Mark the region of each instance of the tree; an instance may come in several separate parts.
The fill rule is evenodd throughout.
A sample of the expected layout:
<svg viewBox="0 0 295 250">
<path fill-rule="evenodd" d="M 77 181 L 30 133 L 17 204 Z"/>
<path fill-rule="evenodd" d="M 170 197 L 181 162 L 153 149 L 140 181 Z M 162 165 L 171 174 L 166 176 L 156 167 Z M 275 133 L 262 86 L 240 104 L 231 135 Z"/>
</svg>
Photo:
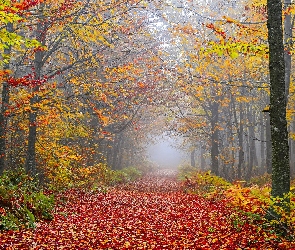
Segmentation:
<svg viewBox="0 0 295 250">
<path fill-rule="evenodd" d="M 5 165 L 6 142 L 6 131 L 8 119 L 6 113 L 7 107 L 8 109 L 9 97 L 9 85 L 5 79 L 2 84 L 2 102 L 0 116 L 0 174 L 3 172 Z M 9 45 L 8 47 L 4 49 L 3 57 L 5 58 L 6 57 L 10 55 L 11 51 L 11 46 Z M 3 72 L 7 71 L 9 68 L 9 62 L 5 62 L 3 66 Z M 12 32 L 13 26 L 12 28 L 12 23 L 8 23 L 6 28 L 8 32 Z"/>
<path fill-rule="evenodd" d="M 29 8 L 33 7 L 41 1 L 28 2 L 24 1 L 20 3 L 17 3 L 5 0 L 1 0 L 0 16 L 1 14 L 0 23 L 0 45 L 1 59 L 0 64 L 3 68 L 0 71 L 0 80 L 2 83 L 2 99 L 0 115 L 0 175 L 4 169 L 5 165 L 6 149 L 6 136 L 7 124 L 9 119 L 7 113 L 9 104 L 10 94 L 10 85 L 8 80 L 10 73 L 10 59 L 12 48 L 20 51 L 23 44 L 27 47 L 37 47 L 40 45 L 38 41 L 34 40 L 26 39 L 14 32 L 14 24 L 16 24 L 25 21 L 24 17 Z"/>
<path fill-rule="evenodd" d="M 283 198 L 290 190 L 290 172 L 289 157 L 288 136 L 286 114 L 286 103 L 287 105 L 285 86 L 285 72 L 284 49 L 282 18 L 282 4 L 281 0 L 268 0 L 267 5 L 268 21 L 267 19 L 269 50 L 269 63 L 270 85 L 270 120 L 272 144 L 272 189 L 271 193 L 273 197 L 279 197 Z"/>
<path fill-rule="evenodd" d="M 119 5 L 114 2 L 105 1 L 99 4 L 90 0 L 80 3 L 75 1 L 68 5 L 60 1 L 48 1 L 37 6 L 32 10 L 33 14 L 26 20 L 20 30 L 29 37 L 35 37 L 44 45 L 44 50 L 35 50 L 16 57 L 17 64 L 11 65 L 15 71 L 12 95 L 9 107 L 10 119 L 6 140 L 9 138 L 8 149 L 10 166 L 22 165 L 26 161 L 27 172 L 33 173 L 37 172 L 46 174 L 50 168 L 54 169 L 56 165 L 61 166 L 81 166 L 82 159 L 77 160 L 78 164 L 71 164 L 76 159 L 75 154 L 83 156 L 83 162 L 90 166 L 104 158 L 102 153 L 109 151 L 110 140 L 125 129 L 131 130 L 134 122 L 134 117 L 139 115 L 139 107 L 153 100 L 153 90 L 163 74 L 156 55 L 156 47 L 158 43 L 152 36 L 148 36 L 149 31 L 148 26 L 138 12 L 145 9 L 141 2 L 122 1 Z M 26 79 L 33 84 L 26 85 Z M 90 154 L 85 151 L 96 152 Z"/>
</svg>

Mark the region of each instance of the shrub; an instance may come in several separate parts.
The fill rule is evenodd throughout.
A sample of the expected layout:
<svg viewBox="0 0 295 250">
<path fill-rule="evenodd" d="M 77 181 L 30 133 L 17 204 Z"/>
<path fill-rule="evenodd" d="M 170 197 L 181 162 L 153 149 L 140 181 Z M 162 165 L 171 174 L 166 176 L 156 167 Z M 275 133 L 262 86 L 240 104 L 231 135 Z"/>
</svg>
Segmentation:
<svg viewBox="0 0 295 250">
<path fill-rule="evenodd" d="M 252 177 L 249 182 L 250 185 L 256 185 L 260 187 L 262 187 L 266 185 L 270 185 L 271 183 L 271 174 L 269 174 L 265 173 L 265 174 L 258 176 Z"/>
<path fill-rule="evenodd" d="M 128 182 L 129 181 L 133 181 L 137 179 L 142 176 L 142 173 L 138 168 L 134 167 L 127 167 L 129 168 L 125 168 L 121 170 L 122 172 L 126 174 L 125 180 Z"/>
<path fill-rule="evenodd" d="M 244 186 L 245 181 L 237 181 L 233 184 L 230 183 L 221 178 L 211 174 L 210 172 L 189 172 L 189 175 L 184 176 L 183 187 L 184 191 L 187 192 L 197 194 L 207 198 L 223 200 L 235 213 L 232 214 L 231 219 L 233 221 L 234 227 L 239 228 L 241 224 L 240 216 L 242 215 L 244 219 L 253 224 L 260 224 L 266 231 L 275 232 L 273 228 L 278 228 L 287 235 L 294 235 L 295 223 L 295 205 L 294 182 L 291 182 L 291 192 L 288 193 L 284 199 L 276 198 L 270 197 L 271 188 L 269 175 L 265 175 L 258 177 L 252 178 L 248 186 Z M 271 212 L 277 217 L 269 216 Z M 285 203 L 285 199 L 291 202 L 289 203 Z M 286 206 L 289 210 L 286 212 Z"/>
<path fill-rule="evenodd" d="M 0 213 L 0 229 L 9 230 L 13 230 L 24 227 L 34 227 L 36 222 L 43 219 L 49 220 L 52 219 L 52 211 L 54 207 L 54 195 L 45 195 L 35 179 L 30 177 L 21 169 L 14 170 L 5 171 L 0 178 L 0 204 L 1 208 Z"/>
<path fill-rule="evenodd" d="M 188 164 L 184 164 L 179 166 L 178 167 L 178 175 L 180 179 L 181 180 L 185 180 L 186 177 L 190 177 L 199 170 Z"/>
<path fill-rule="evenodd" d="M 81 188 L 92 189 L 96 187 L 105 185 L 108 181 L 109 169 L 106 164 L 100 163 L 93 166 L 81 167 L 76 166 L 71 168 L 67 166 L 67 168 L 62 166 L 56 167 L 53 175 L 53 170 L 49 178 L 49 182 L 48 186 L 51 190 L 60 191 L 72 188 Z"/>
<path fill-rule="evenodd" d="M 129 167 L 119 170 L 109 170 L 108 172 L 107 185 L 114 185 L 121 184 L 136 180 L 137 179 L 142 176 L 142 172 L 138 169 L 134 167 Z"/>
<path fill-rule="evenodd" d="M 231 184 L 221 177 L 216 176 L 211 173 L 210 171 L 204 172 L 195 171 L 190 173 L 190 177 L 185 177 L 186 180 L 184 181 L 183 186 L 185 191 L 191 193 L 193 193 L 207 197 L 216 198 L 222 195 L 223 191 L 228 189 L 231 185 Z"/>
</svg>

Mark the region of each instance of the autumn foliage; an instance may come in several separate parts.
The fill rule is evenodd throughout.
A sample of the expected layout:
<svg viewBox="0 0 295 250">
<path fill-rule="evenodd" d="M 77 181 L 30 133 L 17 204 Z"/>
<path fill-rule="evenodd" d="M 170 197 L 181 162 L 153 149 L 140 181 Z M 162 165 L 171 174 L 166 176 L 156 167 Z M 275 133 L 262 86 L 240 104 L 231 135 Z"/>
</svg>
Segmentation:
<svg viewBox="0 0 295 250">
<path fill-rule="evenodd" d="M 160 1 L 122 0 L 118 1 L 34 0 L 0 0 L 0 80 L 2 94 L 0 116 L 0 175 L 0 249 L 237 249 L 295 249 L 294 236 L 295 211 L 294 188 L 285 196 L 286 200 L 290 200 L 289 211 L 282 209 L 283 200 L 270 198 L 271 148 L 269 116 L 269 100 L 268 53 L 265 0 L 233 1 Z M 166 133 L 184 138 L 182 147 L 191 152 L 191 169 L 202 169 L 202 171 L 186 173 L 178 180 L 174 174 L 149 174 L 155 167 L 147 160 L 146 149 L 153 135 Z M 291 80 L 289 88 L 287 118 L 290 128 L 291 160 L 294 164 L 294 121 L 295 85 Z M 270 212 L 270 208 L 280 216 L 276 221 L 264 219 Z M 285 15 L 295 15 L 293 6 L 285 10 Z M 289 42 L 288 55 L 294 55 L 293 43 Z M 2 171 L 11 169 L 12 178 Z M 263 177 L 251 178 L 267 172 Z"/>
<path fill-rule="evenodd" d="M 250 217 L 237 204 L 233 204 L 230 197 L 216 200 L 189 193 L 183 193 L 183 187 L 173 176 L 157 175 L 149 175 L 137 181 L 112 188 L 108 192 L 92 191 L 85 191 L 74 189 L 63 192 L 57 198 L 57 204 L 54 211 L 53 221 L 37 223 L 36 228 L 32 230 L 9 231 L 0 233 L 0 243 L 6 249 L 26 249 L 32 246 L 36 249 L 67 248 L 94 249 L 291 249 L 295 248 L 295 243 L 281 238 L 263 226 L 259 211 L 256 217 Z M 253 199 L 253 205 L 258 203 Z"/>
</svg>

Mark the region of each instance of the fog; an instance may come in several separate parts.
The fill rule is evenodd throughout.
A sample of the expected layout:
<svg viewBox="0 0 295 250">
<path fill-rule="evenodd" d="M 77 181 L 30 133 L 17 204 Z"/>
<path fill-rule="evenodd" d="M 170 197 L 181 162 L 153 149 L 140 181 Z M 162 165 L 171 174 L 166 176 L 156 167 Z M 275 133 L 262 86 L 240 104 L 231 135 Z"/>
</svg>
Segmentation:
<svg viewBox="0 0 295 250">
<path fill-rule="evenodd" d="M 148 156 L 149 160 L 153 162 L 161 168 L 163 168 L 176 169 L 180 164 L 185 162 L 188 158 L 187 154 L 183 151 L 180 150 L 175 147 L 179 144 L 179 140 L 174 139 L 167 137 L 160 137 L 162 138 L 157 138 L 156 143 L 148 146 Z"/>
</svg>

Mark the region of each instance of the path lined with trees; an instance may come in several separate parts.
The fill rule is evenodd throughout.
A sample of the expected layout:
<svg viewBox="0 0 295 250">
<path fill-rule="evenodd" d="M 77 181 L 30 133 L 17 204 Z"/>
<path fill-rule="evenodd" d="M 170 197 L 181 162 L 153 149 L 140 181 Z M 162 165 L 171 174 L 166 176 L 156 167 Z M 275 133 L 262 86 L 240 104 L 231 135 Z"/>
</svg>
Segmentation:
<svg viewBox="0 0 295 250">
<path fill-rule="evenodd" d="M 295 89 L 292 59 L 294 52 L 293 31 L 295 7 L 290 0 L 197 1 L 157 0 L 153 1 L 131 0 L 106 1 L 94 0 L 28 0 L 20 1 L 0 0 L 0 73 L 1 89 L 0 132 L 0 230 L 21 230 L 1 232 L 2 243 L 17 244 L 16 239 L 24 239 L 23 243 L 38 248 L 43 238 L 48 240 L 46 244 L 76 244 L 111 247 L 116 244 L 121 248 L 136 246 L 153 248 L 155 243 L 145 240 L 151 236 L 160 247 L 191 244 L 212 247 L 268 247 L 286 247 L 294 229 L 295 202 L 291 179 L 295 172 Z M 147 146 L 161 135 L 184 138 L 180 147 L 190 153 L 190 166 L 180 166 L 189 173 L 182 186 L 167 176 L 146 176 L 155 169 L 155 165 L 147 160 Z M 107 220 L 117 231 L 96 219 L 105 206 L 108 210 Z M 146 222 L 133 228 L 137 209 Z M 114 215 L 121 212 L 131 231 Z M 154 208 L 158 202 L 163 208 L 167 204 L 168 211 Z M 87 233 L 101 234 L 101 242 Z M 126 203 L 135 211 L 130 216 Z M 64 231 L 63 223 L 71 228 L 70 232 Z M 93 206 L 94 219 L 88 212 Z M 234 216 L 223 220 L 231 211 Z M 256 228 L 257 220 L 264 225 Z M 229 199 L 232 207 L 226 207 Z M 91 226 L 103 229 L 95 231 Z M 83 236 L 90 240 L 84 243 Z M 64 238 L 56 238 L 60 233 Z M 256 205 L 251 207 L 252 199 Z"/>
</svg>

